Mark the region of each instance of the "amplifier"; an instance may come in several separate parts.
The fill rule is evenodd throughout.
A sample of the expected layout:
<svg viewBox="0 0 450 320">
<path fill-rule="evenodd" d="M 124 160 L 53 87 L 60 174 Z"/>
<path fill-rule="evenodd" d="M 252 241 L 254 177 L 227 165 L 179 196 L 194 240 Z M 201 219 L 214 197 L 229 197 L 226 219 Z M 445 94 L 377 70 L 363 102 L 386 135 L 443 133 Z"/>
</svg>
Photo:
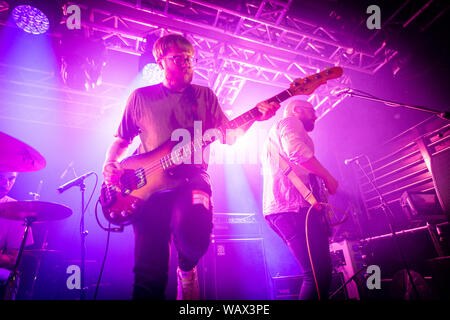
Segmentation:
<svg viewBox="0 0 450 320">
<path fill-rule="evenodd" d="M 213 213 L 213 237 L 218 238 L 257 238 L 261 237 L 261 225 L 259 221 L 257 221 L 255 213 Z"/>
<path fill-rule="evenodd" d="M 338 242 L 334 242 L 330 244 L 330 253 L 332 260 L 334 269 L 342 274 L 345 282 L 349 280 L 354 276 L 357 275 L 364 266 L 363 256 L 359 250 L 359 244 L 354 241 L 350 241 L 345 239 L 345 240 Z M 355 278 L 346 285 L 347 294 L 349 299 L 354 299 L 359 300 L 358 278 Z"/>
<path fill-rule="evenodd" d="M 263 239 L 262 238 L 244 239 L 219 239 L 215 238 L 212 242 L 207 252 L 201 260 L 199 266 L 202 271 L 199 275 L 199 283 L 201 284 L 203 295 L 202 299 L 213 300 L 266 300 L 270 299 L 270 294 Z"/>
<path fill-rule="evenodd" d="M 275 300 L 297 300 L 301 286 L 303 281 L 303 277 L 299 275 L 300 276 L 277 276 L 272 278 L 273 287 Z"/>
<path fill-rule="evenodd" d="M 402 195 L 400 200 L 400 204 L 405 214 L 409 220 L 445 220 L 445 215 L 439 203 L 438 197 L 435 192 L 417 192 L 405 191 Z"/>
<path fill-rule="evenodd" d="M 297 300 L 299 296 L 300 291 L 303 280 L 303 276 L 300 275 L 296 276 L 280 276 L 272 277 L 272 281 L 274 293 L 274 300 Z M 340 272 L 333 272 L 331 281 L 330 286 L 329 294 L 331 295 L 336 290 L 344 284 L 344 275 Z M 349 299 L 348 294 L 346 288 L 344 288 L 331 298 L 333 300 L 345 300 Z"/>
</svg>

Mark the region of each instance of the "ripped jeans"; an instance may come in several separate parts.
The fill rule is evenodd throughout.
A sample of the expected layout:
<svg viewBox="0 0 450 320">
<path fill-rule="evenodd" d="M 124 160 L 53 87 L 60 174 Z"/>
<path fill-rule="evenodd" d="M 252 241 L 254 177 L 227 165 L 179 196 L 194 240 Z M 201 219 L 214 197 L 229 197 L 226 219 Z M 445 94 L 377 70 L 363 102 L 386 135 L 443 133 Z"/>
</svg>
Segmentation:
<svg viewBox="0 0 450 320">
<path fill-rule="evenodd" d="M 167 285 L 170 253 L 170 242 L 172 238 L 178 253 L 179 266 L 181 270 L 186 271 L 192 270 L 207 250 L 210 242 L 210 235 L 212 231 L 212 210 L 210 185 L 201 179 L 194 179 L 175 190 L 166 192 L 161 192 L 154 195 L 147 202 L 145 209 L 133 225 L 135 236 L 135 265 L 134 270 L 135 278 L 133 294 L 133 299 L 165 299 L 165 290 Z"/>
<path fill-rule="evenodd" d="M 303 280 L 299 296 L 299 300 L 314 300 L 318 298 L 315 279 L 309 256 L 305 233 L 305 224 L 307 208 L 302 208 L 297 212 L 286 212 L 267 215 L 266 219 L 271 227 L 284 241 L 300 265 L 303 271 Z M 310 213 L 308 220 L 308 236 L 310 249 L 321 300 L 326 300 L 328 297 L 328 291 L 330 286 L 332 271 L 328 240 L 329 232 L 329 227 L 322 213 L 314 209 Z"/>
</svg>

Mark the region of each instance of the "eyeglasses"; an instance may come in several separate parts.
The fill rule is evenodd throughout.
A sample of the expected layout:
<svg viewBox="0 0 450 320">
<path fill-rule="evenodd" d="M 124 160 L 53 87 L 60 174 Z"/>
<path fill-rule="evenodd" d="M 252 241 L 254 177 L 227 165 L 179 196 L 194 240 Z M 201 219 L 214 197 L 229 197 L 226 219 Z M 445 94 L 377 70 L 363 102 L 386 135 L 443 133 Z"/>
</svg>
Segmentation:
<svg viewBox="0 0 450 320">
<path fill-rule="evenodd" d="M 188 55 L 177 55 L 173 56 L 169 56 L 163 57 L 163 59 L 170 58 L 168 59 L 172 59 L 173 63 L 178 66 L 182 66 L 184 63 L 188 63 L 192 65 L 196 63 L 198 60 L 198 59 L 192 56 Z"/>
</svg>

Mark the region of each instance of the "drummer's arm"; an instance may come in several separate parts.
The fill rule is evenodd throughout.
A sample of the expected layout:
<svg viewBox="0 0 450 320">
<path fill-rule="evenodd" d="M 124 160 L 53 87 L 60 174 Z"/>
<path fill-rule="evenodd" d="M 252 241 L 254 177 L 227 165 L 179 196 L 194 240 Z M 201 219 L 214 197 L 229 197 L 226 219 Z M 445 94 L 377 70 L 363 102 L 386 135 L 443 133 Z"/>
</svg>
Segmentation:
<svg viewBox="0 0 450 320">
<path fill-rule="evenodd" d="M 0 268 L 3 268 L 11 270 L 14 267 L 18 253 L 18 249 L 8 249 L 7 253 L 5 254 L 0 254 Z"/>
</svg>

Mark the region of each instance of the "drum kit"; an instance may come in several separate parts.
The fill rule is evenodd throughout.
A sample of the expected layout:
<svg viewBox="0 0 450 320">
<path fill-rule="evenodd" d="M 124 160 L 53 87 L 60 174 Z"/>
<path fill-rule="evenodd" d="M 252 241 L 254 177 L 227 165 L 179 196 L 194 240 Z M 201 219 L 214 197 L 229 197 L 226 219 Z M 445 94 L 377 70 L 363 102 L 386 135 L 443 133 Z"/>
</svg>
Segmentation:
<svg viewBox="0 0 450 320">
<path fill-rule="evenodd" d="M 64 219 L 68 218 L 72 213 L 71 209 L 63 205 L 49 202 L 32 200 L 28 201 L 15 201 L 0 203 L 0 218 L 12 220 L 24 221 L 25 229 L 14 267 L 11 271 L 6 287 L 5 299 L 13 299 L 12 292 L 16 291 L 15 285 L 18 277 L 18 269 L 23 255 L 26 242 L 32 223 L 39 222 L 45 222 Z M 46 165 L 46 160 L 39 152 L 23 142 L 6 134 L 0 132 L 0 148 L 1 152 L 0 161 L 0 171 L 7 172 L 30 172 L 42 170 Z"/>
</svg>

